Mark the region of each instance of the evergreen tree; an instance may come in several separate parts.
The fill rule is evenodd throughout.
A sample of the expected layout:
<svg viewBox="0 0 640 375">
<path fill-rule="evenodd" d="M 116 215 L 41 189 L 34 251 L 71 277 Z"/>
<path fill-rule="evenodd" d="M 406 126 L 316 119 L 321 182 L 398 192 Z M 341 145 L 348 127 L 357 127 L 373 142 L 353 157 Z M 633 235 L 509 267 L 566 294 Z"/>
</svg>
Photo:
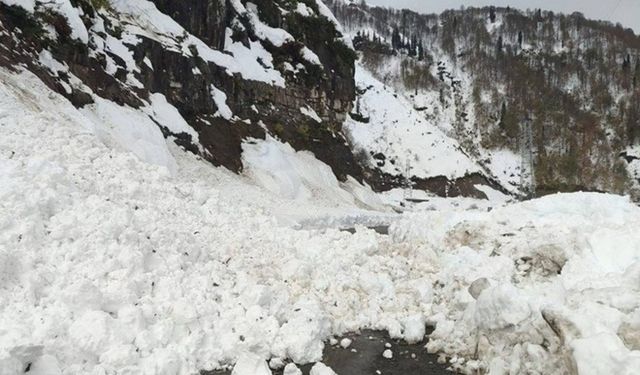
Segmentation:
<svg viewBox="0 0 640 375">
<path fill-rule="evenodd" d="M 523 35 L 522 31 L 519 31 L 518 34 L 518 44 L 520 49 L 522 49 L 523 45 Z"/>
<path fill-rule="evenodd" d="M 496 10 L 494 6 L 491 6 L 490 9 L 490 21 L 491 23 L 495 23 L 496 21 Z"/>
<path fill-rule="evenodd" d="M 401 39 L 399 31 L 397 27 L 394 27 L 392 33 L 392 48 L 393 50 L 397 50 L 401 48 Z"/>
</svg>

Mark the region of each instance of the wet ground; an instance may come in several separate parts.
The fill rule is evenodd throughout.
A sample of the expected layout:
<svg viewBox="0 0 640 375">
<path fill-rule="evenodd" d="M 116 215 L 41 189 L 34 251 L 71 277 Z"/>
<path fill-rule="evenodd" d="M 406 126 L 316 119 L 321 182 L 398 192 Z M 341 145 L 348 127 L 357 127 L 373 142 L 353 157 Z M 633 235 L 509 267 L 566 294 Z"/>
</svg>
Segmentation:
<svg viewBox="0 0 640 375">
<path fill-rule="evenodd" d="M 330 367 L 339 375 L 451 375 L 456 373 L 447 370 L 447 364 L 437 363 L 438 355 L 426 353 L 425 342 L 411 345 L 403 341 L 390 339 L 386 332 L 374 331 L 363 331 L 359 334 L 350 334 L 343 336 L 352 340 L 351 345 L 345 349 L 338 344 L 334 345 L 327 344 L 325 348 L 323 362 Z M 216 371 L 214 372 L 202 372 L 201 375 L 229 375 L 232 371 Z M 390 359 L 383 357 L 383 353 L 386 349 L 390 349 L 394 356 Z M 300 366 L 304 375 L 308 375 L 312 365 Z M 273 371 L 273 375 L 281 375 L 283 371 Z"/>
<path fill-rule="evenodd" d="M 387 225 L 381 225 L 383 226 L 378 226 L 368 227 L 368 228 L 373 230 L 380 234 L 384 235 L 388 235 L 389 233 L 389 226 Z M 341 231 L 348 232 L 353 234 L 357 231 L 356 230 L 355 228 L 342 228 Z"/>
</svg>

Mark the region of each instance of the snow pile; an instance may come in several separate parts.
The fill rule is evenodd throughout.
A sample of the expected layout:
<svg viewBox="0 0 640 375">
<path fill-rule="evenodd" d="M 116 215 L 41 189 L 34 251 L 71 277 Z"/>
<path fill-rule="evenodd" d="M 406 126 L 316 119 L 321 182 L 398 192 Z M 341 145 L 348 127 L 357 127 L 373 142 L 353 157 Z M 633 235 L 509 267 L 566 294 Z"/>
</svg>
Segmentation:
<svg viewBox="0 0 640 375">
<path fill-rule="evenodd" d="M 391 232 L 397 241 L 409 241 L 437 251 L 440 258 L 439 271 L 435 274 L 434 305 L 427 320 L 437 325 L 428 347 L 431 351 L 440 351 L 465 357 L 468 361 L 459 367 L 489 369 L 491 373 L 530 373 L 561 374 L 572 368 L 577 368 L 580 374 L 635 373 L 640 367 L 640 347 L 636 330 L 640 325 L 640 236 L 635 228 L 640 224 L 640 209 L 630 203 L 627 198 L 586 193 L 567 195 L 556 195 L 487 212 L 427 213 L 414 214 L 392 226 Z"/>
<path fill-rule="evenodd" d="M 423 178 L 442 176 L 453 178 L 463 177 L 468 174 L 480 171 L 479 167 L 463 152 L 458 143 L 424 118 L 420 113 L 415 110 L 410 102 L 376 79 L 366 70 L 358 64 L 356 68 L 356 80 L 358 87 L 366 89 L 366 93 L 362 96 L 356 106 L 364 117 L 369 117 L 369 122 L 360 122 L 350 118 L 345 124 L 345 129 L 356 149 L 361 149 L 376 153 L 382 153 L 385 157 L 384 164 L 379 168 L 384 172 L 394 175 L 405 174 L 408 165 L 412 176 Z"/>
<path fill-rule="evenodd" d="M 315 232 L 280 227 L 264 207 L 287 206 L 286 201 L 260 191 L 241 178 L 215 168 L 172 145 L 168 148 L 177 165 L 175 178 L 162 166 L 144 163 L 138 158 L 161 155 L 161 145 L 142 143 L 156 138 L 137 125 L 145 122 L 126 108 L 99 102 L 80 112 L 29 73 L 11 74 L 0 69 L 0 176 L 0 301 L 0 369 L 7 374 L 21 373 L 29 365 L 57 374 L 108 373 L 191 374 L 235 363 L 242 356 L 252 355 L 267 359 L 274 357 L 305 363 L 321 360 L 323 341 L 332 335 L 366 326 L 383 328 L 400 327 L 403 317 L 420 312 L 411 287 L 400 287 L 420 278 L 426 270 L 397 260 L 395 246 L 372 231 L 361 229 L 354 235 L 334 230 Z M 301 210 L 313 214 L 315 207 L 296 201 Z M 114 141 L 131 142 L 134 148 L 122 147 Z M 123 123 L 131 126 L 131 133 L 122 133 Z M 139 146 L 145 153 L 134 155 Z"/>
<path fill-rule="evenodd" d="M 243 164 L 245 168 L 245 174 L 251 177 L 267 190 L 282 198 L 300 201 L 304 201 L 325 199 L 327 205 L 334 205 L 342 203 L 356 204 L 355 198 L 358 204 L 372 208 L 382 208 L 382 204 L 378 197 L 371 190 L 351 179 L 345 184 L 339 182 L 329 166 L 317 160 L 311 152 L 305 151 L 296 151 L 288 144 L 284 144 L 268 136 L 266 140 L 251 140 L 243 144 Z"/>
<path fill-rule="evenodd" d="M 95 103 L 85 106 L 81 111 L 89 118 L 94 120 L 90 123 L 94 131 L 103 142 L 112 147 L 116 146 L 124 150 L 130 151 L 143 161 L 148 163 L 166 167 L 170 172 L 175 173 L 177 168 L 176 163 L 168 148 L 167 142 L 157 125 L 145 114 L 132 108 L 120 106 L 110 101 L 94 96 Z M 158 108 L 159 98 L 155 96 L 156 108 Z"/>
</svg>

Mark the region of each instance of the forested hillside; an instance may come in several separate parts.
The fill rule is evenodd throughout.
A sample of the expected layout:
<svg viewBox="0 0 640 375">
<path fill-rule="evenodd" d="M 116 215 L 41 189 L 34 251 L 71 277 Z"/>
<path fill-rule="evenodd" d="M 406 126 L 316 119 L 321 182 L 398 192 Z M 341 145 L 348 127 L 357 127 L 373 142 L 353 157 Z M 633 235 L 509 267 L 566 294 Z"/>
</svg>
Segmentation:
<svg viewBox="0 0 640 375">
<path fill-rule="evenodd" d="M 362 53 L 363 65 L 386 83 L 398 89 L 413 100 L 417 109 L 459 141 L 470 154 L 481 160 L 488 171 L 523 194 L 585 189 L 624 192 L 632 191 L 638 176 L 634 174 L 637 149 L 640 139 L 640 37 L 619 25 L 588 20 L 580 13 L 566 15 L 538 10 L 523 11 L 507 8 L 472 8 L 448 11 L 440 15 L 423 15 L 410 11 L 371 7 L 365 4 L 333 0 L 330 5 L 335 15 L 354 37 L 354 45 Z"/>
</svg>

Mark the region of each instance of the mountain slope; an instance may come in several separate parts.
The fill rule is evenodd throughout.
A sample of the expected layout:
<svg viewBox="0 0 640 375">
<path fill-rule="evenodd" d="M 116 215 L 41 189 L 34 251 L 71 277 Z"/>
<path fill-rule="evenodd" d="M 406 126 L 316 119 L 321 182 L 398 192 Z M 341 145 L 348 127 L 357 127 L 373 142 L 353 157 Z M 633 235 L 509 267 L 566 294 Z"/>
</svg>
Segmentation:
<svg viewBox="0 0 640 375">
<path fill-rule="evenodd" d="M 334 0 L 329 5 L 347 31 L 358 40 L 353 44 L 361 51 L 364 66 L 387 84 L 392 86 L 424 111 L 426 118 L 458 141 L 471 157 L 481 162 L 485 170 L 509 190 L 526 194 L 580 189 L 627 192 L 637 188 L 634 168 L 620 156 L 632 151 L 638 142 L 636 134 L 640 126 L 640 37 L 620 26 L 585 19 L 581 14 L 564 15 L 541 11 L 524 12 L 508 8 L 476 8 L 448 11 L 440 15 L 421 15 L 414 12 L 365 6 L 358 2 Z"/>
<path fill-rule="evenodd" d="M 323 15 L 325 4 L 312 2 L 303 9 L 290 2 L 283 2 L 282 7 L 272 2 L 245 7 L 241 2 L 209 1 L 207 7 L 198 2 L 151 2 L 144 0 L 100 2 L 95 1 L 19 2 L 5 0 L 1 2 L 2 46 L 9 53 L 3 54 L 1 65 L 9 67 L 24 63 L 56 91 L 66 96 L 78 107 L 93 104 L 95 96 L 134 108 L 149 106 L 154 94 L 162 94 L 168 103 L 177 109 L 197 135 L 160 125 L 165 136 L 175 138 L 178 143 L 218 165 L 237 171 L 241 170 L 241 142 L 248 137 L 264 138 L 267 130 L 299 149 L 309 149 L 334 169 L 335 174 L 344 180 L 348 174 L 361 181 L 362 174 L 340 134 L 341 123 L 353 100 L 353 52 L 341 39 L 334 23 Z M 203 6 L 201 17 L 187 17 L 185 9 L 195 10 Z M 316 113 L 322 120 L 321 125 L 305 113 Z"/>
<path fill-rule="evenodd" d="M 353 108 L 356 94 L 354 62 L 357 56 L 333 15 L 322 1 L 255 1 L 172 2 L 157 0 L 114 1 L 64 0 L 53 2 L 2 0 L 0 4 L 0 44 L 8 53 L 0 57 L 0 65 L 10 68 L 22 65 L 40 77 L 50 88 L 68 98 L 76 107 L 91 111 L 104 119 L 117 109 L 113 105 L 143 112 L 137 123 L 156 123 L 163 136 L 213 163 L 239 173 L 247 166 L 243 164 L 243 145 L 247 140 L 274 138 L 289 144 L 297 151 L 307 150 L 330 167 L 340 181 L 354 180 L 384 190 L 407 185 L 402 175 L 386 175 L 371 168 L 371 161 L 355 159 L 353 147 L 341 128 Z M 469 181 L 497 186 L 478 174 L 461 181 L 449 180 L 447 175 L 466 176 L 444 171 L 433 178 L 416 182 L 415 187 L 443 195 L 465 195 L 484 196 Z M 121 119 L 114 118 L 113 127 L 127 128 Z M 429 157 L 433 157 L 442 150 L 434 149 Z M 173 168 L 168 161 L 155 160 Z M 143 150 L 137 154 L 154 153 Z"/>
</svg>

